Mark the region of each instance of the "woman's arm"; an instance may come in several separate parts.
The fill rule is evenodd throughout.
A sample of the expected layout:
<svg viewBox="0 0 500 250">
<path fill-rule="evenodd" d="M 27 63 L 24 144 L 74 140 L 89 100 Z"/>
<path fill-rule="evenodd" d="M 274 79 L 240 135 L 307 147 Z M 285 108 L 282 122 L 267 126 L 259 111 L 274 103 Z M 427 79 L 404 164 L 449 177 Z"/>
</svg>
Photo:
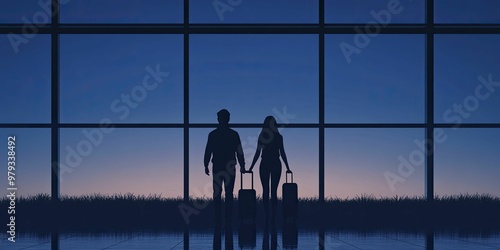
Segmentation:
<svg viewBox="0 0 500 250">
<path fill-rule="evenodd" d="M 287 169 L 287 173 L 289 170 L 291 173 L 287 159 L 287 158 L 284 148 L 283 138 L 281 135 L 281 140 L 280 144 L 281 142 L 280 149 L 280 154 L 284 162 Z"/>
<path fill-rule="evenodd" d="M 261 153 L 262 149 L 262 145 L 259 143 L 258 143 L 256 151 L 250 168 L 249 171 L 253 171 L 252 170 L 258 159 Z"/>
</svg>

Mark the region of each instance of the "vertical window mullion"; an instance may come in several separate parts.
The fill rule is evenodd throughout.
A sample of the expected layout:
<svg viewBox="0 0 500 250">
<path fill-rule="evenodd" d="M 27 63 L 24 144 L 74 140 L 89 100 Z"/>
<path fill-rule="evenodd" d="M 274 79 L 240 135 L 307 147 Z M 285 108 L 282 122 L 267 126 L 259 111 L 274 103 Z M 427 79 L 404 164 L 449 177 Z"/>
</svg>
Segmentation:
<svg viewBox="0 0 500 250">
<path fill-rule="evenodd" d="M 51 33 L 51 189 L 52 215 L 53 226 L 51 236 L 51 249 L 55 250 L 59 250 L 59 235 L 58 231 L 59 227 L 59 213 L 60 185 L 60 168 L 59 163 L 60 153 L 59 149 L 60 137 L 60 92 L 59 63 L 60 59 L 59 50 L 59 0 L 52 0 L 52 6 Z"/>
<path fill-rule="evenodd" d="M 434 125 L 435 127 L 434 120 L 434 27 L 434 0 L 426 0 L 426 85 L 425 89 L 426 91 L 425 95 L 426 105 L 425 109 L 426 115 L 426 144 L 428 148 L 426 151 L 426 163 L 425 186 L 425 193 L 427 201 L 432 201 L 434 198 Z"/>
<path fill-rule="evenodd" d="M 325 144 L 324 140 L 325 134 L 325 81 L 324 83 L 325 75 L 325 62 L 324 57 L 325 49 L 324 8 L 324 0 L 319 0 L 319 23 L 320 27 L 319 42 L 319 138 L 319 198 L 320 202 L 324 202 L 325 184 L 324 185 L 325 177 Z"/>
<path fill-rule="evenodd" d="M 184 201 L 187 202 L 189 201 L 189 0 L 185 0 L 184 3 L 184 53 L 184 68 L 183 66 L 184 74 L 184 119 L 183 123 L 184 131 L 184 188 Z"/>
</svg>

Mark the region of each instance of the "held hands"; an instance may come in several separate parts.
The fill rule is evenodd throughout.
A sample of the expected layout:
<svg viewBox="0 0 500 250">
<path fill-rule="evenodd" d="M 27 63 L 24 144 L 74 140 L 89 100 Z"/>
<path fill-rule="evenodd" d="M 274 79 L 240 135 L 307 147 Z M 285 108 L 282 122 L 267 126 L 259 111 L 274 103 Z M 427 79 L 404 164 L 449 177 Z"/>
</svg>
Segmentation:
<svg viewBox="0 0 500 250">
<path fill-rule="evenodd" d="M 244 166 L 241 166 L 240 168 L 240 172 L 243 173 L 251 172 L 251 169 L 247 171 Z M 210 171 L 208 167 L 205 167 L 205 173 L 208 177 L 210 175 Z"/>
<path fill-rule="evenodd" d="M 252 172 L 253 168 L 254 168 L 254 164 L 252 164 L 250 168 L 247 172 Z"/>
<path fill-rule="evenodd" d="M 251 166 L 249 170 L 245 170 L 243 167 L 243 171 L 242 169 L 241 173 L 252 173 L 253 172 L 252 169 L 253 171 L 253 166 Z"/>
</svg>

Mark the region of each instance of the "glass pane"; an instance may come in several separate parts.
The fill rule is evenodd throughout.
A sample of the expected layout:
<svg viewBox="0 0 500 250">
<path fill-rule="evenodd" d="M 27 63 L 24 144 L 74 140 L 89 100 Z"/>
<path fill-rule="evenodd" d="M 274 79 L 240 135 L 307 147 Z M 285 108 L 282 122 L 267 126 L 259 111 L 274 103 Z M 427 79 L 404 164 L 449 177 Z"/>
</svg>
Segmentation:
<svg viewBox="0 0 500 250">
<path fill-rule="evenodd" d="M 61 195 L 84 195 L 98 193 L 106 195 L 131 193 L 137 195 L 146 195 L 155 194 L 163 197 L 172 198 L 183 197 L 183 141 L 181 129 L 120 129 L 105 127 L 106 128 L 72 129 L 61 129 L 61 143 Z"/>
<path fill-rule="evenodd" d="M 425 0 L 402 0 L 404 1 L 394 0 L 325 0 L 325 23 L 371 23 L 384 26 L 388 24 L 407 23 L 423 23 L 425 16 Z"/>
<path fill-rule="evenodd" d="M 71 0 L 64 4 L 61 4 L 61 16 L 60 18 L 62 23 L 183 23 L 183 0 L 94 0 Z"/>
<path fill-rule="evenodd" d="M 498 69 L 500 66 L 500 49 L 497 44 L 500 44 L 500 35 L 437 35 L 435 41 L 435 118 L 436 122 L 457 124 L 466 123 L 487 123 L 500 121 L 500 94 L 498 94 L 500 83 L 500 75 L 498 75 Z"/>
<path fill-rule="evenodd" d="M 61 121 L 66 122 L 82 122 L 86 123 L 99 122 L 103 119 L 108 119 L 115 123 L 158 122 L 182 122 L 183 106 L 183 56 L 182 35 L 62 35 L 61 40 Z"/>
<path fill-rule="evenodd" d="M 263 0 L 254 0 L 250 1 L 238 0 L 216 0 L 214 1 L 190 1 L 190 22 L 193 23 L 318 23 L 318 18 L 319 8 L 318 1 L 302 0 L 275 0 L 271 1 Z"/>
<path fill-rule="evenodd" d="M 2 150 L 2 156 L 1 156 L 3 168 L 2 179 L 2 187 L 0 191 L 0 195 L 4 197 L 8 194 L 7 187 L 8 187 L 7 180 L 7 162 L 8 148 L 7 150 L 8 137 L 15 136 L 15 156 L 14 163 L 16 169 L 12 171 L 15 175 L 15 187 L 18 188 L 16 192 L 17 196 L 28 196 L 42 194 L 50 195 L 51 191 L 51 146 L 50 129 L 30 129 L 8 128 L 2 128 L 0 131 L 0 137 L 2 142 L 5 146 L 5 150 Z"/>
<path fill-rule="evenodd" d="M 279 123 L 318 122 L 318 41 L 317 36 L 309 35 L 192 35 L 190 42 L 190 122 L 216 123 L 216 112 L 225 107 L 231 112 L 231 123 L 247 122 L 252 123 L 261 123 L 262 119 L 268 115 L 274 115 Z"/>
<path fill-rule="evenodd" d="M 33 28 L 33 24 L 46 24 L 51 22 L 51 17 L 52 13 L 51 8 L 51 0 L 40 0 L 42 1 L 34 0 L 0 0 L 0 23 L 6 23 L 25 24 Z"/>
<path fill-rule="evenodd" d="M 500 129 L 441 129 L 443 135 L 440 144 L 436 142 L 435 151 L 435 191 L 438 196 L 466 194 L 491 194 L 500 197 L 500 184 L 498 180 L 500 177 L 500 166 L 499 168 L 500 156 L 498 153 L 498 145 L 500 145 Z"/>
<path fill-rule="evenodd" d="M 318 133 L 317 129 L 305 129 L 285 128 L 280 131 L 283 137 L 285 150 L 290 167 L 294 174 L 294 182 L 298 183 L 299 189 L 299 197 L 318 197 L 318 191 Z M 212 198 L 212 175 L 206 176 L 204 172 L 204 154 L 207 141 L 208 135 L 213 129 L 190 129 L 190 196 Z M 255 153 L 256 145 L 261 129 L 246 129 L 234 128 L 239 134 L 245 157 L 246 167 L 247 171 L 250 167 Z M 254 168 L 254 187 L 258 196 L 262 197 L 262 186 L 259 175 L 260 157 Z M 280 182 L 278 189 L 278 196 L 281 197 L 282 188 L 281 186 L 285 181 L 285 177 L 286 167 L 282 160 L 282 172 Z M 236 198 L 240 185 L 240 175 L 238 171 L 234 189 L 234 194 Z M 249 189 L 250 183 L 250 179 L 244 178 L 244 186 Z M 210 163 L 210 170 L 212 174 L 212 163 Z M 239 170 L 239 164 L 236 169 Z"/>
<path fill-rule="evenodd" d="M 425 160 L 424 151 L 421 149 L 424 141 L 424 131 L 420 129 L 327 129 L 325 135 L 325 197 L 338 198 L 351 198 L 374 195 L 373 198 L 403 196 L 423 196 L 425 179 L 424 180 Z"/>
<path fill-rule="evenodd" d="M 500 15 L 498 15 L 498 11 L 500 8 L 500 1 L 494 0 L 435 0 L 435 23 L 500 23 Z"/>
<path fill-rule="evenodd" d="M 424 35 L 382 35 L 366 39 L 356 35 L 330 35 L 326 36 L 325 57 L 325 118 L 327 122 L 342 123 L 376 123 L 393 122 L 402 123 L 423 122 L 424 114 L 425 86 L 424 82 L 425 72 L 424 68 L 425 44 Z"/>
<path fill-rule="evenodd" d="M 0 122 L 5 123 L 45 123 L 50 122 L 51 107 L 51 103 L 50 99 L 51 95 L 50 89 L 51 85 L 51 58 L 50 35 L 38 35 L 31 39 L 19 38 L 23 35 L 7 34 L 8 39 L 0 39 L 0 54 L 2 58 L 0 61 L 0 73 L 2 76 L 2 82 L 0 85 L 0 97 L 2 105 L 0 105 Z M 23 42 L 9 42 L 10 38 L 20 41 L 19 39 L 24 39 Z"/>
</svg>

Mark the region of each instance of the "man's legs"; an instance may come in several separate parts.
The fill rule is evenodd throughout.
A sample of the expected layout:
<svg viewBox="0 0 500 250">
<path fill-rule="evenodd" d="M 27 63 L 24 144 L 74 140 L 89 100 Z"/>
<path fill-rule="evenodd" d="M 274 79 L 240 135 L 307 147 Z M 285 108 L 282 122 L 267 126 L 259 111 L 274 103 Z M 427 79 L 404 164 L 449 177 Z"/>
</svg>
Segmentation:
<svg viewBox="0 0 500 250">
<path fill-rule="evenodd" d="M 235 181 L 235 165 L 230 165 L 232 166 L 228 166 L 227 173 L 224 184 L 225 184 L 225 203 L 226 223 L 230 223 L 232 219 L 233 203 L 233 193 Z"/>
<path fill-rule="evenodd" d="M 219 175 L 215 172 L 215 168 L 213 168 L 213 174 L 212 172 L 213 180 L 213 196 L 214 212 L 216 225 L 220 225 L 221 221 L 221 212 L 222 214 L 221 207 L 221 203 L 222 183 L 222 179 L 220 175 Z"/>
<path fill-rule="evenodd" d="M 225 207 L 226 221 L 230 222 L 232 217 L 233 203 L 233 192 L 235 180 L 235 165 L 228 165 L 227 167 L 221 168 L 217 166 L 214 166 L 213 171 L 214 205 L 216 217 L 216 220 L 219 224 L 221 220 L 221 198 L 222 188 L 224 185 L 225 193 Z"/>
</svg>

